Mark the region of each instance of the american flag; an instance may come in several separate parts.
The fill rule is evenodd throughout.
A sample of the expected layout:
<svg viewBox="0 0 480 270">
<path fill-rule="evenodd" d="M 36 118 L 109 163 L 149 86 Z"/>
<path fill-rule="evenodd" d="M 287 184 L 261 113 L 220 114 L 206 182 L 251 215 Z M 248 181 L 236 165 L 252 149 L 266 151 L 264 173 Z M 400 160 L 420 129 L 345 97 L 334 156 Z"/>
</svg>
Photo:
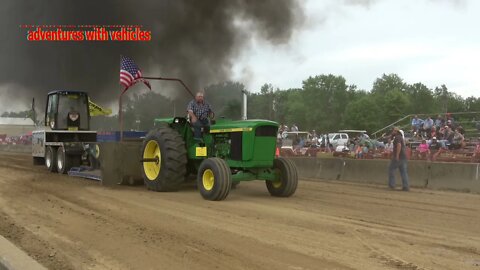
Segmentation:
<svg viewBox="0 0 480 270">
<path fill-rule="evenodd" d="M 129 58 L 124 56 L 121 56 L 120 70 L 120 84 L 124 86 L 126 90 L 127 89 L 131 86 L 138 82 L 143 82 L 151 91 L 151 86 L 148 80 L 142 79 L 142 75 L 141 71 L 132 59 Z"/>
</svg>

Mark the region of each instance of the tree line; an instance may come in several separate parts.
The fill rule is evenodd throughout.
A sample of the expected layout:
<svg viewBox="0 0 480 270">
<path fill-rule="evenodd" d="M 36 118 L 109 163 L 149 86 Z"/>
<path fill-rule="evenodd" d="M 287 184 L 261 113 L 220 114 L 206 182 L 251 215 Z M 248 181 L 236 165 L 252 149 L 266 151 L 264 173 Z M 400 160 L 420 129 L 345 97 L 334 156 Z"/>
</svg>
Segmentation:
<svg viewBox="0 0 480 270">
<path fill-rule="evenodd" d="M 302 130 L 315 130 L 319 133 L 332 132 L 342 129 L 361 129 L 371 133 L 384 127 L 409 114 L 430 115 L 434 118 L 438 113 L 457 112 L 480 112 L 480 97 L 465 98 L 449 90 L 445 84 L 431 89 L 421 82 L 409 84 L 396 74 L 384 74 L 375 80 L 370 90 L 359 89 L 356 85 L 348 84 L 344 77 L 330 74 L 312 76 L 303 81 L 301 88 L 283 89 L 276 88 L 269 84 L 264 84 L 259 91 L 252 92 L 248 90 L 248 119 L 269 119 L 289 126 L 295 123 Z M 187 114 L 185 110 L 188 99 L 180 100 L 171 100 L 154 91 L 142 96 L 134 95 L 126 102 L 125 115 L 127 128 L 146 130 L 152 127 L 154 118 L 173 116 L 174 107 L 176 116 L 181 116 Z M 242 91 L 247 90 L 243 84 L 229 81 L 223 83 L 211 85 L 205 88 L 207 101 L 211 103 L 215 111 L 217 118 L 222 117 L 237 120 L 241 118 L 242 98 Z M 467 116 L 479 118 L 480 113 Z"/>
<path fill-rule="evenodd" d="M 264 84 L 259 91 L 248 91 L 248 119 L 269 119 L 289 126 L 295 123 L 302 130 L 315 130 L 319 133 L 332 132 L 342 129 L 361 129 L 371 133 L 386 126 L 403 117 L 410 114 L 429 114 L 434 117 L 437 113 L 458 112 L 480 112 L 480 97 L 471 97 L 465 98 L 452 92 L 444 85 L 431 89 L 422 83 L 408 84 L 396 74 L 384 74 L 375 80 L 370 90 L 360 89 L 355 85 L 348 84 L 344 77 L 330 74 L 324 74 L 309 77 L 303 81 L 301 88 L 282 89 L 276 88 L 270 84 Z M 154 119 L 160 117 L 185 116 L 187 103 L 192 98 L 188 96 L 173 99 L 163 96 L 161 90 L 140 95 L 132 91 L 124 99 L 124 122 L 125 130 L 148 130 L 153 127 Z M 246 87 L 242 83 L 230 81 L 211 85 L 205 88 L 206 100 L 213 105 L 217 118 L 223 117 L 236 120 L 241 118 L 242 100 L 242 91 L 246 91 Z M 118 130 L 118 115 L 93 117 L 91 128 L 97 130 Z M 1 116 L 22 117 L 28 117 L 32 115 L 28 110 L 20 112 L 6 112 Z M 480 114 L 470 114 L 470 118 L 475 117 L 479 118 Z"/>
<path fill-rule="evenodd" d="M 370 91 L 358 89 L 356 85 L 348 85 L 344 77 L 329 74 L 310 77 L 302 82 L 302 88 L 282 90 L 267 84 L 263 85 L 259 93 L 252 93 L 249 97 L 249 117 L 270 119 L 289 125 L 295 123 L 302 130 L 315 130 L 322 133 L 337 131 L 341 129 L 361 129 L 371 133 L 376 131 L 410 114 L 418 114 L 435 116 L 439 113 L 456 112 L 480 112 L 480 98 L 474 97 L 464 98 L 452 92 L 444 85 L 431 89 L 422 83 L 408 84 L 396 74 L 385 74 L 375 80 Z M 471 119 L 474 115 L 464 116 Z M 480 114 L 476 114 L 477 118 Z"/>
</svg>

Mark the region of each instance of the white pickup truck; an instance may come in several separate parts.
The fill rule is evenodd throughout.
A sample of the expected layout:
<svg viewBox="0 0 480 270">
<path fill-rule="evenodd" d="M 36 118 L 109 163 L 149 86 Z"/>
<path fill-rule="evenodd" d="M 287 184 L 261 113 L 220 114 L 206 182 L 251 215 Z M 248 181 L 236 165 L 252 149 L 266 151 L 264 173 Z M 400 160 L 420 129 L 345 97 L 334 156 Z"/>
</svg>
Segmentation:
<svg viewBox="0 0 480 270">
<path fill-rule="evenodd" d="M 358 136 L 365 136 L 369 138 L 365 130 L 340 130 L 339 132 L 335 133 L 330 133 L 328 134 L 330 142 L 334 149 L 337 149 L 339 146 L 343 148 L 344 146 L 348 147 L 349 142 L 351 138 Z"/>
</svg>

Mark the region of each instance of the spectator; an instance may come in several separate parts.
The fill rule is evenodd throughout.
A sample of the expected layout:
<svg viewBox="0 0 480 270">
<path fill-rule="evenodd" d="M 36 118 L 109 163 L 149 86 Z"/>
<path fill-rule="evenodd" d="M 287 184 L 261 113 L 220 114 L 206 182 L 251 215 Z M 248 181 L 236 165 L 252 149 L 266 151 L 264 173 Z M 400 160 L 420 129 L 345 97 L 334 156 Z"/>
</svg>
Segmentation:
<svg viewBox="0 0 480 270">
<path fill-rule="evenodd" d="M 362 148 L 362 156 L 363 158 L 367 158 L 367 156 L 369 152 L 369 148 L 365 143 Z"/>
<path fill-rule="evenodd" d="M 455 126 L 455 122 L 453 116 L 449 113 L 446 114 L 447 125 L 448 125 L 453 129 Z"/>
<path fill-rule="evenodd" d="M 442 146 L 440 142 L 439 143 L 436 137 L 433 137 L 430 143 L 429 148 L 429 149 L 434 150 L 439 150 Z"/>
<path fill-rule="evenodd" d="M 480 136 L 478 139 L 477 137 L 477 142 L 475 146 L 475 149 L 473 154 L 472 159 L 478 161 L 476 162 L 480 161 Z"/>
<path fill-rule="evenodd" d="M 426 134 L 426 136 L 429 140 L 432 136 L 432 129 L 434 126 L 434 122 L 429 115 L 425 121 L 424 121 L 423 125 L 423 129 Z M 424 137 L 423 135 L 422 137 Z"/>
<path fill-rule="evenodd" d="M 325 147 L 326 142 L 325 135 L 321 134 L 318 140 L 320 145 L 320 147 Z"/>
<path fill-rule="evenodd" d="M 409 181 L 407 171 L 407 164 L 406 147 L 403 139 L 399 131 L 399 127 L 394 127 L 393 130 L 392 135 L 394 139 L 393 142 L 393 149 L 392 158 L 389 166 L 388 181 L 388 185 L 390 189 L 395 189 L 395 175 L 394 173 L 396 169 L 399 169 L 402 180 L 403 191 L 409 191 Z"/>
<path fill-rule="evenodd" d="M 430 151 L 429 146 L 424 138 L 421 143 L 418 147 L 417 149 L 418 151 L 419 158 L 426 158 L 430 155 Z"/>
<path fill-rule="evenodd" d="M 453 131 L 454 127 L 454 124 L 452 120 L 447 120 L 447 126 L 451 128 Z"/>
<path fill-rule="evenodd" d="M 414 133 L 419 132 L 419 130 L 423 122 L 423 120 L 418 118 L 418 114 L 417 116 L 416 114 L 412 120 L 411 125 L 413 134 Z"/>
<path fill-rule="evenodd" d="M 358 159 L 362 159 L 363 157 L 363 144 L 358 144 L 355 149 L 355 157 Z"/>
<path fill-rule="evenodd" d="M 442 126 L 437 133 L 436 136 L 438 140 L 442 140 L 446 139 L 446 131 L 448 127 L 449 126 Z"/>
<path fill-rule="evenodd" d="M 326 133 L 325 138 L 325 142 L 326 152 L 330 153 L 331 152 L 332 152 L 330 140 L 329 135 L 330 134 Z"/>
<path fill-rule="evenodd" d="M 445 119 L 439 114 L 435 120 L 435 124 L 436 132 L 438 133 L 441 127 L 444 126 L 445 126 Z"/>
<path fill-rule="evenodd" d="M 440 153 L 442 151 L 440 151 L 443 147 L 441 143 L 439 141 L 438 142 L 436 137 L 433 137 L 430 143 L 429 149 L 430 149 L 431 156 L 431 160 L 436 160 L 436 158 Z"/>
<path fill-rule="evenodd" d="M 304 138 L 302 137 L 296 137 L 295 142 L 296 140 L 296 143 L 295 148 L 296 152 L 300 152 L 301 150 L 305 145 L 305 143 L 306 143 Z"/>
<path fill-rule="evenodd" d="M 277 134 L 277 140 L 281 140 L 282 138 L 282 131 L 281 128 Z"/>
<path fill-rule="evenodd" d="M 453 134 L 453 140 L 451 145 L 454 146 L 451 148 L 455 149 L 459 149 L 464 147 L 465 146 L 464 137 L 460 132 L 459 128 L 457 128 Z"/>
<path fill-rule="evenodd" d="M 293 132 L 295 132 L 299 131 L 299 130 L 295 123 L 294 123 L 291 128 L 292 133 Z"/>
<path fill-rule="evenodd" d="M 316 145 L 318 144 L 318 136 L 315 130 L 312 130 L 312 143 Z"/>
<path fill-rule="evenodd" d="M 451 129 L 448 125 L 444 127 L 444 130 L 443 139 L 448 141 L 448 144 L 452 144 L 453 143 L 453 139 L 454 133 L 452 129 Z"/>
</svg>

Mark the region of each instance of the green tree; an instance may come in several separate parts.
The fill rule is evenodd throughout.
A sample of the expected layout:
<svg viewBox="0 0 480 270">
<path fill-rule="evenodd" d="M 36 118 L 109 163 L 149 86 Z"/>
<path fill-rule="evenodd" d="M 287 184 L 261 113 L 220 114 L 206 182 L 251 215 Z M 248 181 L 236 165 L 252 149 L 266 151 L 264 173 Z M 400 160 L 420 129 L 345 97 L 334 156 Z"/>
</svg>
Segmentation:
<svg viewBox="0 0 480 270">
<path fill-rule="evenodd" d="M 273 104 L 274 120 L 282 124 L 286 124 L 290 123 L 291 119 L 290 113 L 296 113 L 292 111 L 290 104 L 298 100 L 304 100 L 301 94 L 296 93 L 303 90 L 299 89 L 293 89 L 281 90 L 277 89 L 273 94 Z"/>
<path fill-rule="evenodd" d="M 303 91 L 299 90 L 295 91 L 291 91 L 288 96 L 287 113 L 285 118 L 285 122 L 290 128 L 294 123 L 298 126 L 300 130 L 308 130 L 309 128 L 307 118 L 307 111 L 309 115 L 311 113 L 310 109 L 306 107 L 303 99 L 302 98 Z"/>
<path fill-rule="evenodd" d="M 381 78 L 376 79 L 376 80 L 373 85 L 372 91 L 371 92 L 375 94 L 382 94 L 380 95 L 386 94 L 391 91 L 397 90 L 398 91 L 405 91 L 406 87 L 406 85 L 400 77 L 396 74 L 388 74 L 390 75 L 383 74 Z"/>
<path fill-rule="evenodd" d="M 378 126 L 383 127 L 388 125 L 398 120 L 411 112 L 412 104 L 408 96 L 407 86 L 397 74 L 388 74 L 390 75 L 383 74 L 381 78 L 377 78 L 373 85 L 370 97 L 373 101 L 379 105 L 381 109 L 377 116 Z"/>
<path fill-rule="evenodd" d="M 386 93 L 386 94 L 382 99 L 382 107 L 383 113 L 379 116 L 383 123 L 387 125 L 392 123 L 396 121 L 406 115 L 410 113 L 411 104 L 409 99 L 406 93 L 399 90 L 393 90 Z M 380 97 L 378 94 L 376 97 L 377 102 Z"/>
<path fill-rule="evenodd" d="M 432 113 L 439 112 L 435 105 L 434 97 L 432 91 L 428 87 L 421 83 L 415 83 L 415 84 L 407 86 L 406 92 L 408 93 L 411 105 L 410 111 L 408 112 L 417 114 L 424 113 Z"/>
<path fill-rule="evenodd" d="M 379 121 L 379 117 L 382 113 L 383 109 L 378 102 L 367 95 L 363 95 L 363 96 L 351 102 L 346 106 L 345 111 L 345 123 L 349 128 L 354 129 L 364 129 L 371 133 L 383 127 L 385 125 Z"/>
<path fill-rule="evenodd" d="M 445 113 L 448 112 L 448 99 L 449 93 L 447 87 L 444 85 L 439 86 L 441 87 L 436 87 L 434 91 L 434 97 L 436 108 L 438 108 L 440 111 L 441 112 Z"/>
<path fill-rule="evenodd" d="M 271 84 L 265 84 L 261 86 L 260 93 L 254 93 L 249 96 L 248 103 L 248 118 L 254 118 L 274 120 L 276 118 L 275 113 L 275 94 L 274 92 L 275 90 Z"/>
<path fill-rule="evenodd" d="M 328 132 L 335 131 L 342 125 L 344 110 L 349 101 L 349 96 L 348 87 L 345 79 L 341 76 L 330 75 L 321 75 L 309 78 L 303 82 L 303 90 L 304 94 L 303 98 L 304 104 L 308 111 L 306 116 L 307 128 L 311 129 L 311 128 L 316 127 L 323 132 Z"/>
<path fill-rule="evenodd" d="M 480 112 L 480 98 L 476 98 L 472 96 L 470 97 L 468 97 L 465 101 L 465 107 L 467 111 L 474 112 Z"/>
</svg>

